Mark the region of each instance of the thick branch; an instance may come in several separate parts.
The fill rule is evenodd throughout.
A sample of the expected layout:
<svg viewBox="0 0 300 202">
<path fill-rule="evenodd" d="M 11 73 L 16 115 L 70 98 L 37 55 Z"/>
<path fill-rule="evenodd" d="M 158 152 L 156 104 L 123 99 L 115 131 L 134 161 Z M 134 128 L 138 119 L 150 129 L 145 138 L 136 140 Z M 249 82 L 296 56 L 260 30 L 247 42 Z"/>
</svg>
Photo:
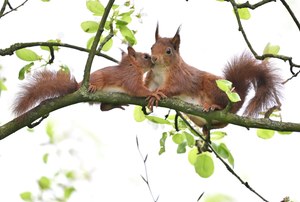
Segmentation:
<svg viewBox="0 0 300 202">
<path fill-rule="evenodd" d="M 33 122 L 55 110 L 74 104 L 82 102 L 103 102 L 121 105 L 130 104 L 145 106 L 148 104 L 144 98 L 136 98 L 120 93 L 112 93 L 98 92 L 94 94 L 89 94 L 80 90 L 72 94 L 62 97 L 49 100 L 31 110 L 19 117 L 1 126 L 0 127 L 0 140 L 12 134 L 23 127 L 30 126 Z M 159 106 L 176 110 L 185 113 L 203 117 L 208 120 L 217 120 L 225 123 L 229 123 L 249 128 L 261 128 L 282 131 L 291 131 L 300 132 L 300 123 L 280 122 L 262 118 L 258 119 L 243 117 L 233 114 L 221 111 L 203 112 L 201 107 L 186 103 L 178 99 L 168 98 L 160 101 Z"/>
<path fill-rule="evenodd" d="M 57 46 L 69 48 L 89 53 L 90 51 L 91 50 L 87 49 L 77 46 L 69 44 L 56 42 L 31 42 L 27 43 L 16 43 L 12 45 L 8 48 L 4 49 L 0 49 L 0 56 L 12 55 L 17 50 L 24 48 L 39 46 L 42 46 L 53 47 Z M 98 52 L 94 54 L 102 57 L 103 57 L 114 62 L 118 63 L 118 60 L 115 59 L 105 54 Z"/>
</svg>

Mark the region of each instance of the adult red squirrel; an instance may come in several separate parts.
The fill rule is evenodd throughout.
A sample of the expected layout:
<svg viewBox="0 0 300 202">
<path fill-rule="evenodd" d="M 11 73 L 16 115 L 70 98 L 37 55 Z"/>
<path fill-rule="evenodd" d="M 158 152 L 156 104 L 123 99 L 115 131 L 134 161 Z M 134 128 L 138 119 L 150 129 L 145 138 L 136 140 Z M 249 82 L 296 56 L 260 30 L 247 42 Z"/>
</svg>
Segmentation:
<svg viewBox="0 0 300 202">
<path fill-rule="evenodd" d="M 122 52 L 122 58 L 119 64 L 115 66 L 111 66 L 100 69 L 90 74 L 89 92 L 92 93 L 99 90 L 113 92 L 121 92 L 126 93 L 132 96 L 143 97 L 155 97 L 159 100 L 162 95 L 161 93 L 152 92 L 145 87 L 143 80 L 143 74 L 151 68 L 153 64 L 149 54 L 145 53 L 136 52 L 130 45 L 127 49 L 129 54 Z M 46 99 L 65 95 L 74 92 L 79 89 L 82 83 L 79 83 L 67 73 L 59 71 L 58 72 L 47 70 L 43 70 L 33 74 L 30 80 L 22 86 L 20 91 L 13 105 L 13 111 L 15 115 L 20 115 L 27 111 L 38 103 Z M 121 106 L 106 104 L 101 104 L 101 110 L 108 110 Z"/>
<path fill-rule="evenodd" d="M 151 49 L 152 53 L 152 61 L 155 65 L 147 74 L 145 81 L 145 85 L 151 90 L 157 90 L 168 97 L 176 96 L 185 101 L 202 106 L 204 110 L 224 109 L 227 105 L 229 101 L 227 95 L 218 88 L 216 84 L 216 79 L 225 79 L 232 82 L 235 91 L 239 94 L 241 101 L 234 103 L 231 109 L 231 113 L 235 113 L 241 108 L 252 85 L 256 93 L 250 101 L 244 112 L 244 115 L 251 116 L 256 116 L 260 112 L 273 105 L 280 104 L 278 97 L 281 84 L 281 80 L 267 61 L 258 61 L 249 54 L 244 52 L 240 57 L 234 58 L 224 69 L 224 77 L 217 76 L 208 72 L 202 71 L 186 63 L 182 58 L 179 51 L 180 42 L 179 27 L 173 38 L 166 38 L 160 37 L 157 24 L 155 35 L 155 42 Z M 202 126 L 206 124 L 205 120 L 192 117 L 192 119 L 198 126 Z M 156 98 L 152 97 L 150 100 L 150 105 L 153 105 Z"/>
</svg>

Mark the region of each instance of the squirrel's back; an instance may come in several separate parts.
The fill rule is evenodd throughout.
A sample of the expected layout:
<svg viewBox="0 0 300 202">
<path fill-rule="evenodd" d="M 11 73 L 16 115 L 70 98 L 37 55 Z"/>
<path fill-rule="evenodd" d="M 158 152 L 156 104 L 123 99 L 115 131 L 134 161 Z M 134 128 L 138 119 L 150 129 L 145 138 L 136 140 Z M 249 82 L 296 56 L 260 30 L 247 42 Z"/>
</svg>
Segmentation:
<svg viewBox="0 0 300 202">
<path fill-rule="evenodd" d="M 62 71 L 58 71 L 42 70 L 43 71 L 38 71 L 33 74 L 29 79 L 26 84 L 23 84 L 20 91 L 17 96 L 17 97 L 13 105 L 13 113 L 16 115 L 20 115 L 27 111 L 38 103 L 46 99 L 60 96 L 68 94 L 74 92 L 78 89 L 78 84 L 74 78 L 70 76 L 70 74 Z"/>
</svg>

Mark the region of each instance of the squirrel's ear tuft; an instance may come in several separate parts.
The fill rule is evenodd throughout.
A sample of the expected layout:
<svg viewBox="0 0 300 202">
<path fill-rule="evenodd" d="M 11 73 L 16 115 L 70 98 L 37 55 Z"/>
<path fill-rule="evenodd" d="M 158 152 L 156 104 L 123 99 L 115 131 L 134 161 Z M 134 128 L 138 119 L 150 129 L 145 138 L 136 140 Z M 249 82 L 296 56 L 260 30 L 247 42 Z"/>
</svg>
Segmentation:
<svg viewBox="0 0 300 202">
<path fill-rule="evenodd" d="M 155 39 L 157 42 L 158 38 L 160 38 L 159 33 L 159 25 L 157 22 L 157 25 L 155 33 Z"/>
<path fill-rule="evenodd" d="M 172 45 L 173 45 L 175 50 L 178 51 L 179 51 L 180 40 L 180 36 L 179 31 L 180 33 L 181 26 L 179 26 L 177 30 L 175 35 L 174 36 L 171 40 Z"/>
<path fill-rule="evenodd" d="M 128 51 L 128 55 L 132 57 L 135 57 L 136 55 L 136 51 L 132 48 L 134 47 L 128 46 L 127 51 Z"/>
</svg>

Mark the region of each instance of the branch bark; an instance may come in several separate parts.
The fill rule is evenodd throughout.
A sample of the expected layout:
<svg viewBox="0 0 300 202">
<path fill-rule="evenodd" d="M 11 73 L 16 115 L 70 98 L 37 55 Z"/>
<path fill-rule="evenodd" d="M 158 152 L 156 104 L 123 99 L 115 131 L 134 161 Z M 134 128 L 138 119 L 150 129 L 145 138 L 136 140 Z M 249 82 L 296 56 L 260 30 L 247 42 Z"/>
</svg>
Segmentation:
<svg viewBox="0 0 300 202">
<path fill-rule="evenodd" d="M 121 93 L 117 93 L 97 92 L 93 94 L 88 93 L 81 89 L 73 93 L 65 96 L 44 101 L 43 103 L 22 115 L 5 124 L 0 127 L 0 140 L 5 138 L 24 127 L 32 125 L 33 122 L 47 115 L 51 112 L 64 107 L 78 103 L 85 102 L 100 102 L 116 104 L 120 105 L 131 104 L 143 106 L 147 105 L 145 98 L 137 98 Z M 262 118 L 254 118 L 242 117 L 235 114 L 227 113 L 224 111 L 218 111 L 204 112 L 201 107 L 187 103 L 181 100 L 173 98 L 168 98 L 161 101 L 158 106 L 172 109 L 186 113 L 202 117 L 208 120 L 215 120 L 248 128 L 260 128 L 281 131 L 289 131 L 300 132 L 300 123 L 283 122 Z"/>
</svg>

